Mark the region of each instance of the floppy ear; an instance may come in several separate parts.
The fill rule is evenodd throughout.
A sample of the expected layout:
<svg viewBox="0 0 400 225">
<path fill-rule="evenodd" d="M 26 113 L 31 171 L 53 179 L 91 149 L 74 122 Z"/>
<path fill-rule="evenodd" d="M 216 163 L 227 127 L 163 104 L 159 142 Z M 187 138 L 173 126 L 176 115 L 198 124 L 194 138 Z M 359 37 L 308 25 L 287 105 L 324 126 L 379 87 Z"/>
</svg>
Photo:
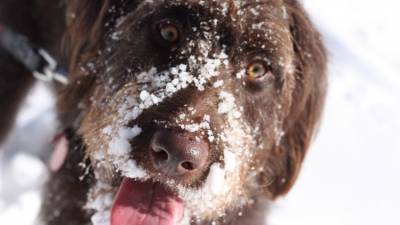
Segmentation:
<svg viewBox="0 0 400 225">
<path fill-rule="evenodd" d="M 268 187 L 268 194 L 273 198 L 285 194 L 290 190 L 297 178 L 303 162 L 306 153 L 312 140 L 319 122 L 324 103 L 326 88 L 326 52 L 320 39 L 320 35 L 315 29 L 299 3 L 295 0 L 285 0 L 288 15 L 290 16 L 290 27 L 292 38 L 293 48 L 295 52 L 296 78 L 295 90 L 292 95 L 292 103 L 288 116 L 285 118 L 283 127 L 285 135 L 282 139 L 281 144 L 273 151 L 276 155 L 268 162 L 271 169 L 272 176 L 271 183 Z"/>
<path fill-rule="evenodd" d="M 69 119 L 63 118 L 66 117 L 76 118 L 80 111 L 78 104 L 82 101 L 84 101 L 84 97 L 89 90 L 89 88 L 94 81 L 95 76 L 82 76 L 83 71 L 80 69 L 89 57 L 95 57 L 94 49 L 99 45 L 104 33 L 104 23 L 106 18 L 107 10 L 113 0 L 70 0 L 66 2 L 66 30 L 63 39 L 63 50 L 66 58 L 69 59 L 69 74 L 70 84 L 58 90 L 58 98 L 57 106 L 60 119 L 66 123 L 63 124 L 70 124 Z"/>
<path fill-rule="evenodd" d="M 58 94 L 58 108 L 60 114 L 67 113 L 75 111 L 80 113 L 77 104 L 85 101 L 84 96 L 88 97 L 87 93 L 90 92 L 96 76 L 86 76 L 94 72 L 87 68 L 89 62 L 90 62 L 98 56 L 98 49 L 102 49 L 108 34 L 117 22 L 117 19 L 122 16 L 124 12 L 130 12 L 126 9 L 133 7 L 141 1 L 137 0 L 127 1 L 121 0 L 67 0 L 66 15 L 67 26 L 63 41 L 64 53 L 69 60 L 70 84 L 63 88 Z"/>
<path fill-rule="evenodd" d="M 70 0 L 67 4 L 66 18 L 67 24 L 67 29 L 64 38 L 64 48 L 70 60 L 70 69 L 73 69 L 77 67 L 77 62 L 79 62 L 86 52 L 91 52 L 91 50 L 97 47 L 105 31 L 105 24 L 108 11 L 113 2 L 118 0 L 98 0 L 94 1 L 90 0 Z"/>
</svg>

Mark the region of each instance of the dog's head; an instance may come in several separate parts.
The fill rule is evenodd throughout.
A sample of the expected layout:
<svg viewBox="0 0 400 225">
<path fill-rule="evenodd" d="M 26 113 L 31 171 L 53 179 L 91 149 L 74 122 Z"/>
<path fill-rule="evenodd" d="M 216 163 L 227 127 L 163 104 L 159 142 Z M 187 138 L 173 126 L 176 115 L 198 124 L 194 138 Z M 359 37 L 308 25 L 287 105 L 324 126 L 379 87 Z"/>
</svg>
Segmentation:
<svg viewBox="0 0 400 225">
<path fill-rule="evenodd" d="M 72 82 L 60 96 L 60 112 L 80 112 L 75 128 L 82 137 L 98 183 L 91 195 L 110 189 L 107 193 L 114 203 L 112 211 L 109 204 L 96 210 L 111 210 L 112 225 L 121 225 L 145 215 L 147 224 L 159 220 L 168 225 L 180 219 L 183 212 L 193 223 L 209 221 L 224 221 L 224 215 L 234 212 L 240 217 L 242 209 L 250 208 L 262 195 L 266 199 L 273 199 L 287 192 L 295 181 L 319 118 L 325 93 L 325 53 L 318 35 L 297 2 L 293 0 L 202 1 L 192 0 L 179 0 L 125 1 L 119 0 L 101 1 L 78 0 L 69 2 L 69 38 L 72 75 Z"/>
</svg>

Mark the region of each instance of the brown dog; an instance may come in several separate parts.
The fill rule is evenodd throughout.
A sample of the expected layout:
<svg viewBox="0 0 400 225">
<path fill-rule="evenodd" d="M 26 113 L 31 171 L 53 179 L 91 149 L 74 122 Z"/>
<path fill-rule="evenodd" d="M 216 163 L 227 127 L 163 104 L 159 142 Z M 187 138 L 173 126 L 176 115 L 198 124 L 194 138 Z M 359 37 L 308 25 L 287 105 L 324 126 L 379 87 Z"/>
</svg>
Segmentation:
<svg viewBox="0 0 400 225">
<path fill-rule="evenodd" d="M 297 1 L 293 0 L 231 0 L 227 1 L 165 0 L 71 0 L 62 5 L 53 0 L 15 1 L 8 0 L 0 5 L 8 14 L 0 14 L 0 21 L 32 38 L 36 43 L 47 48 L 61 60 L 66 58 L 70 68 L 70 83 L 58 93 L 58 107 L 60 122 L 69 142 L 68 156 L 61 169 L 53 173 L 46 189 L 42 215 L 43 222 L 48 225 L 77 224 L 147 225 L 202 224 L 264 224 L 265 214 L 270 201 L 288 192 L 295 181 L 319 120 L 324 101 L 326 84 L 325 69 L 326 57 L 320 38 Z M 0 91 L 2 116 L 0 136 L 4 136 L 10 120 L 31 81 L 28 72 L 3 53 L 0 66 L 2 83 Z M 62 43 L 67 51 L 64 58 L 57 49 Z"/>
</svg>

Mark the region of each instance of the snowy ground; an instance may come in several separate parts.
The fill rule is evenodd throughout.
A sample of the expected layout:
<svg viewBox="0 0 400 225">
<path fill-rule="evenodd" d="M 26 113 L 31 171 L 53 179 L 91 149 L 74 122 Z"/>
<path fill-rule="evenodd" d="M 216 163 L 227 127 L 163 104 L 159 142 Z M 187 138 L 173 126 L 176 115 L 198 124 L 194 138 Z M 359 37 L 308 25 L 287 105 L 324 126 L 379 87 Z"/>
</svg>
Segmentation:
<svg viewBox="0 0 400 225">
<path fill-rule="evenodd" d="M 400 224 L 399 214 L 400 204 L 400 140 L 400 75 L 400 47 L 398 43 L 400 39 L 400 32 L 398 28 L 400 3 L 395 0 L 381 0 L 379 4 L 371 0 L 304 0 L 305 5 L 315 22 L 322 32 L 330 53 L 330 88 L 326 110 L 320 133 L 306 160 L 305 165 L 298 182 L 293 190 L 286 198 L 282 198 L 273 209 L 270 220 L 270 225 L 310 225 L 314 224 L 335 225 L 396 225 Z M 24 112 L 19 117 L 16 130 L 0 152 L 0 224 L 32 225 L 40 203 L 38 191 L 46 175 L 44 163 L 31 156 L 47 146 L 54 131 L 54 115 L 52 111 L 52 99 L 43 87 L 39 86 L 27 101 Z"/>
<path fill-rule="evenodd" d="M 42 85 L 38 85 L 32 92 L 27 99 L 23 111 L 19 115 L 14 132 L 8 139 L 4 145 L 0 147 L 0 224 L 31 225 L 36 217 L 39 210 L 40 202 L 39 190 L 44 182 L 47 175 L 45 163 L 46 159 L 43 153 L 48 152 L 51 140 L 55 131 L 55 117 L 53 108 L 54 104 L 50 92 Z M 37 159 L 38 154 L 41 159 Z"/>
<path fill-rule="evenodd" d="M 331 55 L 329 72 L 330 78 L 330 88 L 326 110 L 320 133 L 307 159 L 298 183 L 290 194 L 272 211 L 271 225 L 308 225 L 313 224 L 336 225 L 374 225 L 378 224 L 391 225 L 400 225 L 399 213 L 400 207 L 400 86 L 400 32 L 397 28 L 400 17 L 398 11 L 400 4 L 397 0 L 383 0 L 379 2 L 370 0 L 337 0 L 333 1 L 315 0 L 305 0 L 305 5 L 323 34 Z"/>
</svg>

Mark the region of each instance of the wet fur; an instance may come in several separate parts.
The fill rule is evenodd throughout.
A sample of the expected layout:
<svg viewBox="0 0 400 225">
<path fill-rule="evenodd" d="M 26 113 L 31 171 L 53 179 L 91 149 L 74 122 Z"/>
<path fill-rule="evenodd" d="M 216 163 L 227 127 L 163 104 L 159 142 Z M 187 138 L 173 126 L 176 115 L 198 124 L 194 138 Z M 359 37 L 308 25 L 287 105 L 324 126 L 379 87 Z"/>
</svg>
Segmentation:
<svg viewBox="0 0 400 225">
<path fill-rule="evenodd" d="M 98 143 L 91 143 L 91 139 L 98 140 L 102 135 L 96 132 L 112 121 L 118 104 L 114 107 L 105 107 L 100 103 L 110 103 L 103 93 L 118 96 L 115 90 L 107 90 L 108 81 L 105 77 L 107 67 L 100 63 L 107 59 L 114 69 L 115 78 L 112 84 L 121 88 L 132 80 L 122 74 L 127 64 L 131 66 L 136 73 L 150 66 L 147 61 L 151 61 L 151 51 L 158 51 L 152 46 L 141 47 L 144 41 L 140 36 L 130 42 L 124 42 L 113 45 L 108 38 L 119 18 L 137 9 L 140 1 L 99 0 L 70 0 L 65 4 L 52 0 L 23 1 L 8 0 L 0 2 L 0 21 L 30 37 L 34 41 L 48 49 L 60 59 L 67 58 L 71 73 L 71 84 L 58 90 L 58 110 L 61 127 L 66 132 L 71 145 L 67 161 L 61 170 L 51 176 L 44 194 L 42 219 L 46 225 L 76 225 L 87 224 L 93 212 L 84 210 L 87 194 L 96 181 L 91 165 L 91 153 Z M 239 104 L 246 108 L 245 121 L 250 126 L 261 125 L 262 131 L 253 138 L 264 142 L 274 139 L 271 123 L 279 121 L 284 135 L 278 144 L 272 143 L 265 144 L 265 151 L 257 151 L 248 167 L 263 168 L 256 176 L 258 186 L 250 197 L 255 202 L 227 212 L 225 218 L 213 220 L 226 224 L 262 224 L 270 201 L 288 192 L 293 185 L 297 177 L 307 150 L 315 133 L 324 103 L 326 83 L 325 71 L 326 57 L 318 32 L 314 28 L 299 3 L 293 0 L 273 0 L 268 1 L 274 10 L 285 6 L 288 19 L 283 20 L 271 12 L 264 18 L 277 24 L 276 34 L 284 40 L 278 44 L 279 55 L 290 61 L 294 66 L 293 79 L 278 80 L 274 87 L 281 90 L 279 95 L 271 91 L 253 93 L 241 88 Z M 182 113 L 189 114 L 181 105 L 188 104 L 197 109 L 197 113 L 190 119 L 197 120 L 206 113 L 217 119 L 213 124 L 214 132 L 222 132 L 223 119 L 213 108 L 218 102 L 215 90 L 209 89 L 203 93 L 190 89 L 159 105 L 148 110 L 134 123 L 145 126 L 154 118 L 169 121 L 172 127 L 178 124 L 171 119 Z M 5 137 L 20 102 L 32 83 L 32 79 L 26 71 L 5 53 L 0 52 L 0 108 L 2 115 L 0 119 L 0 140 Z M 135 145 L 141 146 L 142 152 L 135 156 L 138 163 L 151 171 L 151 166 L 145 164 L 146 135 L 152 134 L 150 128 Z M 234 46 L 238 44 L 234 37 L 238 37 L 242 30 L 226 19 L 221 19 L 232 34 L 223 41 Z M 221 152 L 215 151 L 210 163 L 220 160 Z M 106 54 L 99 55 L 106 47 L 111 47 L 113 56 Z M 234 91 L 238 85 L 231 81 L 225 88 Z M 257 42 L 256 35 L 249 32 L 248 39 Z M 20 12 L 23 16 L 18 17 L 4 12 Z M 133 56 L 139 56 L 145 60 L 129 61 Z M 157 60 L 153 62 L 155 66 L 162 66 L 165 62 Z M 108 13 L 111 7 L 126 10 Z M 281 33 L 280 27 L 287 27 L 289 34 Z M 243 182 L 250 173 L 244 172 L 241 175 Z M 40 16 L 44 11 L 47 15 L 45 20 Z M 276 102 L 281 105 L 280 111 L 276 107 Z M 242 62 L 230 61 L 238 66 Z M 283 71 L 284 76 L 288 76 L 289 71 Z M 200 224 L 210 224 L 207 219 Z M 118 182 L 118 178 L 112 177 L 113 182 Z M 142 9 L 137 15 L 144 13 L 146 9 Z M 56 21 L 49 25 L 45 21 Z M 100 104 L 93 104 L 93 98 Z M 260 111 L 259 105 L 266 106 Z M 130 28 L 128 23 L 126 28 L 127 33 Z M 134 48 L 135 52 L 125 51 Z M 239 211 L 244 215 L 238 218 Z M 230 72 L 224 71 L 225 77 Z M 272 118 L 266 115 L 277 115 Z M 47 12 L 53 12 L 49 17 Z M 252 24 L 251 18 L 247 23 Z M 99 141 L 106 143 L 104 139 Z"/>
</svg>

